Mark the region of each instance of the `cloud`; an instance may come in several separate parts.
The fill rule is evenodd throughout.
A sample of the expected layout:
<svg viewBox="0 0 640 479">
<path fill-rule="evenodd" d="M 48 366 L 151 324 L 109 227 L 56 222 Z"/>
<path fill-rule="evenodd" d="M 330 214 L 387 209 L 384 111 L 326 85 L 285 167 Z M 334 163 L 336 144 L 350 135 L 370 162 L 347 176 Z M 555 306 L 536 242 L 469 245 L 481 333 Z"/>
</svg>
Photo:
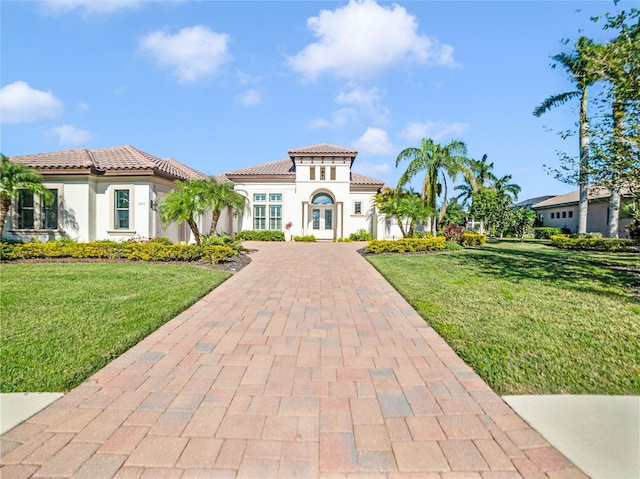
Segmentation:
<svg viewBox="0 0 640 479">
<path fill-rule="evenodd" d="M 259 104 L 261 101 L 261 97 L 260 92 L 254 89 L 250 89 L 237 96 L 239 102 L 244 106 L 253 106 Z"/>
<path fill-rule="evenodd" d="M 448 123 L 441 121 L 426 121 L 424 122 L 409 122 L 400 134 L 400 136 L 409 141 L 419 141 L 423 138 L 427 137 L 437 141 L 447 137 L 459 137 L 462 133 L 468 129 L 469 125 L 465 123 Z"/>
<path fill-rule="evenodd" d="M 140 50 L 151 56 L 160 67 L 167 67 L 173 69 L 180 82 L 192 83 L 215 74 L 222 65 L 232 59 L 228 52 L 229 35 L 215 32 L 202 25 L 196 26 L 183 28 L 177 34 L 171 34 L 164 31 L 153 32 L 143 37 L 140 41 Z"/>
<path fill-rule="evenodd" d="M 364 134 L 359 139 L 355 141 L 354 146 L 359 150 L 375 154 L 389 154 L 393 152 L 394 148 L 388 138 L 388 133 L 384 130 L 372 127 L 368 127 Z"/>
<path fill-rule="evenodd" d="M 352 170 L 363 175 L 367 176 L 386 175 L 392 172 L 393 168 L 389 164 L 385 163 L 381 163 L 377 164 L 366 161 L 354 163 Z"/>
<path fill-rule="evenodd" d="M 336 99 L 337 104 L 355 105 L 363 115 L 379 123 L 386 123 L 389 117 L 390 113 L 389 109 L 381 104 L 381 91 L 376 87 L 366 90 L 356 87 L 349 91 L 340 93 Z"/>
<path fill-rule="evenodd" d="M 309 123 L 309 128 L 315 129 L 319 128 L 342 127 L 357 122 L 358 114 L 356 110 L 352 108 L 345 108 L 333 112 L 331 120 L 319 118 L 311 120 Z"/>
<path fill-rule="evenodd" d="M 53 133 L 57 135 L 60 145 L 79 145 L 87 142 L 90 138 L 90 133 L 86 130 L 80 129 L 72 126 L 72 125 L 65 124 L 60 126 L 55 127 L 52 129 Z"/>
<path fill-rule="evenodd" d="M 89 14 L 107 14 L 119 10 L 138 7 L 143 2 L 140 0 L 43 0 L 42 3 L 46 12 L 54 14 L 60 14 L 75 10 L 80 10 L 84 13 Z"/>
<path fill-rule="evenodd" d="M 402 61 L 412 61 L 447 66 L 456 66 L 453 56 L 453 47 L 442 44 L 418 32 L 418 23 L 415 17 L 407 13 L 404 7 L 394 4 L 387 7 L 380 5 L 373 0 L 350 0 L 347 5 L 331 10 L 322 10 L 317 17 L 312 17 L 307 20 L 307 27 L 318 40 L 308 45 L 295 55 L 287 58 L 289 66 L 308 80 L 315 80 L 320 74 L 331 73 L 340 78 L 353 79 L 370 77 L 387 68 Z"/>
<path fill-rule="evenodd" d="M 44 91 L 31 88 L 26 82 L 20 81 L 15 82 L 0 88 L 0 116 L 5 123 L 25 123 L 45 119 L 56 118 L 62 113 L 63 105 L 50 91 Z"/>
</svg>

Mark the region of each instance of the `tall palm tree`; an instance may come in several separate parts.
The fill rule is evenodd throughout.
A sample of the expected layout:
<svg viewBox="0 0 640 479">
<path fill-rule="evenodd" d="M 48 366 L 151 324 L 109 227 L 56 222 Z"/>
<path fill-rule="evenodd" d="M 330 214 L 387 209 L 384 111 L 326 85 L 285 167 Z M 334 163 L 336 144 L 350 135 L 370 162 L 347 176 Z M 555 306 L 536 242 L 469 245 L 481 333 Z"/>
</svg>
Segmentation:
<svg viewBox="0 0 640 479">
<path fill-rule="evenodd" d="M 36 170 L 25 165 L 12 162 L 4 155 L 0 153 L 0 237 L 3 232 L 7 216 L 13 200 L 20 190 L 25 190 L 38 195 L 44 200 L 46 204 L 53 200 L 53 194 L 46 188 L 42 184 L 42 175 Z"/>
<path fill-rule="evenodd" d="M 500 178 L 495 178 L 490 187 L 493 190 L 500 196 L 505 196 L 509 197 L 512 203 L 516 201 L 521 190 L 520 186 L 514 183 L 511 183 L 512 175 L 505 175 Z"/>
<path fill-rule="evenodd" d="M 534 110 L 533 114 L 538 117 L 552 108 L 563 104 L 572 99 L 580 97 L 579 129 L 579 172 L 578 176 L 579 194 L 578 227 L 578 233 L 586 233 L 588 209 L 589 159 L 589 126 L 587 112 L 587 89 L 599 79 L 599 75 L 595 73 L 588 52 L 593 47 L 593 41 L 585 37 L 580 37 L 575 46 L 575 50 L 570 53 L 561 53 L 552 57 L 553 60 L 567 71 L 576 85 L 576 90 L 569 91 L 552 96 L 546 99 Z M 551 66 L 555 68 L 555 64 Z"/>
<path fill-rule="evenodd" d="M 161 200 L 159 205 L 160 217 L 165 227 L 174 221 L 180 224 L 187 222 L 193 234 L 196 244 L 200 244 L 201 240 L 196 218 L 205 211 L 204 204 L 200 196 L 200 192 L 198 188 L 194 187 L 194 180 L 185 182 L 179 181 L 175 182 L 176 188 L 167 193 Z"/>
<path fill-rule="evenodd" d="M 465 183 L 458 185 L 453 189 L 461 191 L 457 198 L 462 200 L 462 204 L 467 203 L 472 199 L 473 194 L 477 192 L 479 188 L 487 186 L 490 182 L 495 180 L 495 176 L 492 172 L 494 166 L 493 162 L 488 164 L 487 160 L 488 156 L 484 154 L 481 160 L 469 159 L 466 171 L 463 172 Z"/>
<path fill-rule="evenodd" d="M 447 196 L 447 187 L 446 174 L 454 181 L 459 173 L 464 172 L 466 159 L 466 146 L 464 142 L 455 140 L 444 146 L 429 138 L 422 138 L 420 148 L 410 147 L 401 151 L 396 160 L 396 168 L 404 159 L 409 161 L 407 169 L 401 176 L 398 182 L 398 188 L 402 189 L 417 175 L 424 171 L 421 193 L 421 198 L 434 213 L 431 218 L 431 230 L 435 237 L 437 230 L 437 222 L 443 218 L 446 212 Z M 444 192 L 441 211 L 437 213 L 436 205 L 437 197 Z M 442 183 L 438 182 L 441 178 Z"/>
<path fill-rule="evenodd" d="M 194 180 L 193 187 L 200 191 L 199 195 L 203 203 L 204 209 L 211 209 L 212 213 L 212 219 L 209 234 L 210 236 L 215 234 L 218 222 L 221 214 L 224 209 L 228 208 L 233 211 L 241 212 L 248 208 L 248 199 L 242 194 L 234 189 L 233 183 L 220 183 L 213 176 L 203 180 Z"/>
</svg>

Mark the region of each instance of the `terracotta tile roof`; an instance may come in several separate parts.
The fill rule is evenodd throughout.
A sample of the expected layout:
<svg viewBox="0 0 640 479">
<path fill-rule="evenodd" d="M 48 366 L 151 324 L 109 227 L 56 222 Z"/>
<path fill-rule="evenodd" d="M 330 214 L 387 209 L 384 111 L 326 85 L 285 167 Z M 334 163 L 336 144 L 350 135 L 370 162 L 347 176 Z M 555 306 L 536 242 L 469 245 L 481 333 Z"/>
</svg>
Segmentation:
<svg viewBox="0 0 640 479">
<path fill-rule="evenodd" d="M 76 149 L 47 153 L 10 157 L 11 161 L 24 164 L 42 170 L 87 170 L 94 173 L 134 172 L 145 171 L 172 179 L 186 180 L 196 178 L 207 178 L 205 175 L 171 158 L 162 159 L 140 150 L 132 146 L 128 145 L 98 149 Z"/>
<path fill-rule="evenodd" d="M 384 186 L 384 182 L 376 179 L 371 178 L 352 172 L 351 175 L 351 185 L 369 185 L 381 187 Z"/>
<path fill-rule="evenodd" d="M 270 162 L 232 171 L 224 174 L 228 177 L 247 176 L 290 176 L 295 177 L 295 166 L 291 159 L 287 158 Z"/>
<path fill-rule="evenodd" d="M 358 154 L 357 150 L 345 148 L 345 147 L 338 146 L 325 143 L 322 143 L 294 149 L 288 151 L 289 156 L 323 156 L 321 155 L 329 156 L 343 156 L 354 157 Z"/>
<path fill-rule="evenodd" d="M 533 205 L 533 208 L 540 208 L 551 207 L 573 203 L 578 203 L 579 199 L 579 190 L 575 190 L 563 195 L 559 195 Z M 588 192 L 588 199 L 591 201 L 608 198 L 610 195 L 610 190 L 606 187 L 599 185 L 590 185 Z M 627 188 L 623 188 L 621 192 L 622 196 L 630 195 L 630 190 Z"/>
</svg>

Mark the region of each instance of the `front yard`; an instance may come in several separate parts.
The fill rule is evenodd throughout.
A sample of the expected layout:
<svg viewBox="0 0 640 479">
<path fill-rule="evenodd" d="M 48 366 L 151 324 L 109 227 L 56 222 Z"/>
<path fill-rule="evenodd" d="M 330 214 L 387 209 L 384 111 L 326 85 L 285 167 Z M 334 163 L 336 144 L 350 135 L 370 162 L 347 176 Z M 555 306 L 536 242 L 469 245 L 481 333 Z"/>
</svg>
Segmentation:
<svg viewBox="0 0 640 479">
<path fill-rule="evenodd" d="M 638 254 L 594 253 L 558 250 L 547 245 L 502 242 L 481 248 L 452 252 L 418 255 L 368 256 L 369 260 L 456 351 L 498 394 L 535 394 L 558 393 L 593 394 L 640 394 L 640 258 Z"/>
<path fill-rule="evenodd" d="M 229 273 L 185 265 L 119 263 L 83 263 L 43 264 L 0 264 L 0 307 L 1 311 L 0 348 L 0 392 L 62 392 L 72 388 L 209 292 L 229 277 Z"/>
</svg>

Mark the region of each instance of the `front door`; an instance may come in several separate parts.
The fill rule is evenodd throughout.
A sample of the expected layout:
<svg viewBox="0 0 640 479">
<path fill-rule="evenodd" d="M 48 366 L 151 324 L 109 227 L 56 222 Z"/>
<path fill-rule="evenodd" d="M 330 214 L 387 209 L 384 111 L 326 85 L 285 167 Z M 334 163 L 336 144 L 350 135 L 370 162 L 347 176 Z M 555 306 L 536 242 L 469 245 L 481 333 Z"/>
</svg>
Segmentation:
<svg viewBox="0 0 640 479">
<path fill-rule="evenodd" d="M 312 205 L 311 213 L 311 223 L 310 228 L 312 236 L 313 235 L 319 240 L 334 240 L 334 205 Z"/>
</svg>

